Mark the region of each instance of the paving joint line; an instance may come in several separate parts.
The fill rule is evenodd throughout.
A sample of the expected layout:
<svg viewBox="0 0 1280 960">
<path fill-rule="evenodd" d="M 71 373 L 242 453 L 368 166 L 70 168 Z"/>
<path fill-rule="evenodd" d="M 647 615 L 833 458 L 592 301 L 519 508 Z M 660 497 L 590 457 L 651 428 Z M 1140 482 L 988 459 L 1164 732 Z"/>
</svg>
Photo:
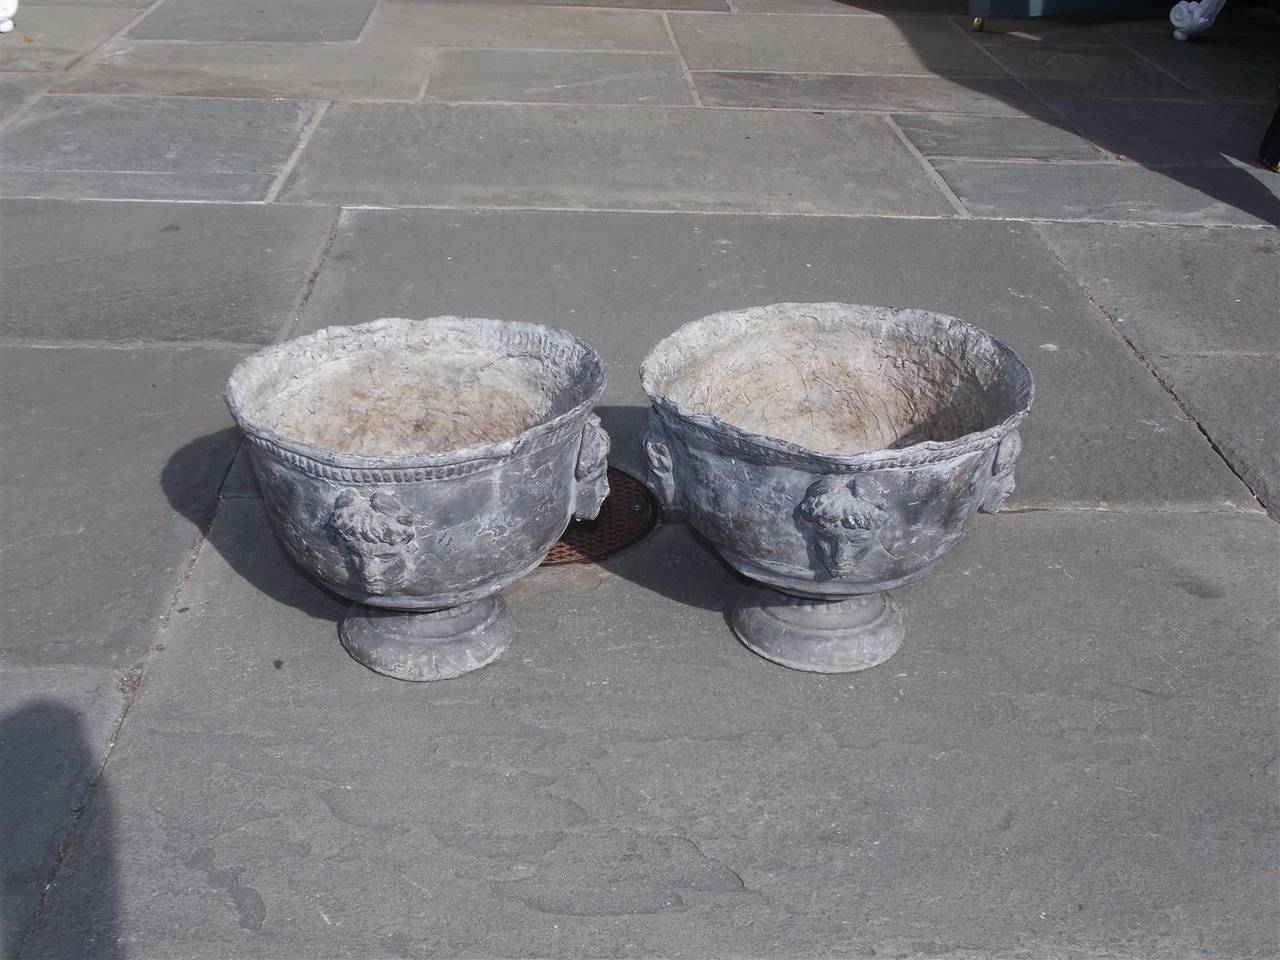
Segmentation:
<svg viewBox="0 0 1280 960">
<path fill-rule="evenodd" d="M 320 124 L 331 104 L 332 100 L 323 100 L 319 105 L 302 129 L 295 147 L 275 178 L 263 199 L 265 203 L 273 203 L 279 195 L 286 181 L 293 171 L 312 136 Z"/>
<path fill-rule="evenodd" d="M 917 162 L 936 189 L 941 193 L 962 219 L 971 219 L 971 213 L 960 198 L 926 157 L 887 112 L 880 116 L 905 149 Z"/>
<path fill-rule="evenodd" d="M 116 340 L 101 340 L 88 338 L 43 339 L 39 338 L 0 337 L 0 347 L 7 348 L 55 350 L 60 349 L 94 349 L 127 351 L 132 350 L 167 350 L 176 352 L 186 350 L 208 350 L 235 353 L 251 352 L 262 349 L 264 345 L 231 341 L 209 340 L 151 340 L 135 338 Z"/>
<path fill-rule="evenodd" d="M 1106 34 L 1113 38 L 1119 46 L 1139 61 L 1167 77 L 1179 88 L 1187 91 L 1194 96 L 1200 96 L 1200 92 L 1195 90 L 1189 86 L 1173 73 L 1156 62 L 1147 57 L 1139 50 L 1120 38 L 1118 33 L 1113 32 Z"/>
<path fill-rule="evenodd" d="M 326 238 L 313 262 L 313 267 L 295 305 L 292 316 L 281 327 L 274 342 L 281 343 L 292 336 L 313 293 L 330 252 L 335 243 L 344 214 L 344 207 L 338 206 L 330 222 Z"/>
<path fill-rule="evenodd" d="M 310 208 L 331 208 L 337 204 L 345 211 L 438 210 L 443 211 L 496 213 L 529 212 L 605 214 L 682 215 L 687 216 L 919 221 L 923 222 L 956 221 L 962 219 L 956 215 L 826 211 L 814 212 L 793 210 L 687 209 L 631 207 L 528 205 L 512 204 L 502 205 L 455 204 L 418 202 L 377 204 L 303 199 L 278 201 L 270 206 Z M 1211 222 L 1206 223 L 1160 220 L 1123 220 L 1104 218 L 1059 218 L 1039 216 L 997 216 L 975 214 L 965 219 L 970 222 L 1037 224 L 1098 225 L 1126 228 L 1158 227 L 1185 230 L 1243 230 L 1267 233 L 1280 231 L 1280 224 Z M 16 194 L 0 197 L 0 202 L 163 204 L 199 206 L 267 206 L 265 200 L 238 200 L 185 198 L 93 197 L 73 198 Z"/>
<path fill-rule="evenodd" d="M 1025 80 L 1003 64 L 986 46 L 978 42 L 972 35 L 972 30 L 967 30 L 958 22 L 951 20 L 951 24 L 971 47 L 980 52 L 1023 88 L 1026 93 L 1045 108 L 1047 116 L 1039 119 L 1051 119 L 1053 123 L 1065 131 L 1074 134 L 1117 163 L 1125 162 L 1125 159 L 1093 141 L 1047 98 L 1039 93 Z M 1179 83 L 1180 88 L 1187 89 Z"/>
<path fill-rule="evenodd" d="M 366 19 L 355 37 L 349 43 L 353 45 L 360 44 L 364 39 L 375 19 L 381 10 L 384 4 L 384 0 L 375 0 Z"/>
<path fill-rule="evenodd" d="M 193 575 L 197 561 L 203 549 L 222 502 L 221 494 L 238 456 L 241 442 L 237 439 L 222 475 L 213 492 L 213 506 L 206 524 L 202 525 L 190 547 L 190 554 L 169 602 L 155 623 L 147 650 L 134 666 L 120 675 L 116 683 L 124 696 L 122 708 L 101 761 L 97 766 L 77 805 L 71 822 L 60 841 L 36 906 L 19 942 L 15 956 L 22 956 L 40 924 L 49 894 L 56 883 L 58 874 L 80 831 L 81 826 L 122 733 L 129 714 L 140 696 L 147 668 L 158 649 L 159 640 Z"/>
<path fill-rule="evenodd" d="M 691 71 L 684 53 L 679 45 L 667 12 L 662 10 L 660 16 L 673 52 L 677 58 L 694 107 L 702 107 L 703 103 L 693 79 Z"/>
<path fill-rule="evenodd" d="M 1147 355 L 1140 350 L 1115 319 L 1067 267 L 1061 259 L 1053 245 L 1040 231 L 1036 230 L 1037 234 L 1055 262 L 1064 273 L 1072 279 L 1103 319 L 1106 326 L 1126 347 L 1164 391 L 1179 411 L 1193 424 L 1221 461 L 1249 492 L 1258 506 L 1272 519 L 1280 521 L 1280 512 L 1274 512 L 1261 500 L 1257 491 L 1242 475 L 1201 422 L 1191 411 L 1156 368 Z"/>
</svg>

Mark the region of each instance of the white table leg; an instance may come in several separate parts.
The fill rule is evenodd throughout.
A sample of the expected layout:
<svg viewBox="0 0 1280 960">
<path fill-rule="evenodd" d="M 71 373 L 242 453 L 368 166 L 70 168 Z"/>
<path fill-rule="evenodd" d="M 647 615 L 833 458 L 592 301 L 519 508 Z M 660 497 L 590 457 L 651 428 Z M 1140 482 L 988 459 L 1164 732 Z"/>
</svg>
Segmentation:
<svg viewBox="0 0 1280 960">
<path fill-rule="evenodd" d="M 19 4 L 18 0 L 0 0 L 0 33 L 6 33 L 12 31 L 14 27 L 12 18 L 18 9 Z"/>
<path fill-rule="evenodd" d="M 1170 13 L 1170 20 L 1174 27 L 1174 37 L 1179 40 L 1184 40 L 1209 28 L 1225 5 L 1226 0 L 1183 0 L 1173 7 Z"/>
</svg>

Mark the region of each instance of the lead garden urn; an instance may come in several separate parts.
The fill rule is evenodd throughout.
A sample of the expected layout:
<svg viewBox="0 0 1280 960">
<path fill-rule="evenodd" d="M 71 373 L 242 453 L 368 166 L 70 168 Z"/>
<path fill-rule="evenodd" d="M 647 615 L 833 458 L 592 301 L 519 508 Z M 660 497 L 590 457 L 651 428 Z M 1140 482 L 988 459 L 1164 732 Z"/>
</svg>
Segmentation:
<svg viewBox="0 0 1280 960">
<path fill-rule="evenodd" d="M 535 569 L 573 517 L 594 518 L 606 494 L 607 436 L 591 409 L 606 387 L 602 360 L 588 344 L 566 332 L 527 323 L 442 317 L 428 320 L 384 319 L 353 327 L 334 327 L 260 351 L 235 368 L 226 391 L 227 405 L 245 437 L 271 525 L 289 558 L 327 588 L 354 601 L 339 629 L 342 643 L 357 661 L 380 673 L 407 680 L 445 680 L 495 661 L 513 638 L 512 617 L 497 591 Z"/>
<path fill-rule="evenodd" d="M 652 404 L 645 442 L 652 485 L 666 507 L 682 510 L 690 523 L 737 571 L 754 582 L 739 598 L 731 614 L 732 627 L 744 645 L 769 660 L 801 671 L 844 672 L 869 668 L 893 656 L 904 634 L 900 610 L 886 591 L 920 580 L 960 540 L 976 512 L 996 512 L 1014 487 L 1014 467 L 1021 445 L 1017 428 L 1029 412 L 1033 396 L 1032 375 L 1015 354 L 994 337 L 955 318 L 926 311 L 840 304 L 785 303 L 717 314 L 686 324 L 656 346 L 641 365 L 642 384 Z"/>
</svg>

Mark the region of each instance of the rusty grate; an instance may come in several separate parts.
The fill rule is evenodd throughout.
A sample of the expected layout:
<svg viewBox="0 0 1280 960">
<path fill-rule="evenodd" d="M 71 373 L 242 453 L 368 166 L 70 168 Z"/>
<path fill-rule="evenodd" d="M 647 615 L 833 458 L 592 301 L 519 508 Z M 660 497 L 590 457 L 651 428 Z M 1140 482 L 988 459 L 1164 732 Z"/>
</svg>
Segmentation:
<svg viewBox="0 0 1280 960">
<path fill-rule="evenodd" d="M 572 520 L 562 537 L 551 549 L 543 562 L 544 566 L 597 561 L 619 551 L 642 538 L 655 524 L 657 517 L 656 505 L 641 481 L 611 466 L 607 472 L 610 490 L 597 518 L 589 521 Z"/>
</svg>

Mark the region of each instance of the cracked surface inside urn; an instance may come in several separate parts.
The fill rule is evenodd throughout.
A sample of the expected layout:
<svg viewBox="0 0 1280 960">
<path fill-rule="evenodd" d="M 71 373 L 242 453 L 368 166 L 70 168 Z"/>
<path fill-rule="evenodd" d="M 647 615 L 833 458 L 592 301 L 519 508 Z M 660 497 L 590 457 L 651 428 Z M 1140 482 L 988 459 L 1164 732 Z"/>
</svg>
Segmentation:
<svg viewBox="0 0 1280 960">
<path fill-rule="evenodd" d="M 926 331 L 890 321 L 868 308 L 860 325 L 836 325 L 821 309 L 795 310 L 754 323 L 737 318 L 707 318 L 719 335 L 692 333 L 671 344 L 657 377 L 660 392 L 691 412 L 708 415 L 751 433 L 778 438 L 822 453 L 847 454 L 902 447 L 924 441 L 950 441 L 994 426 L 1011 413 L 1009 394 L 994 374 L 1004 359 L 987 343 L 976 342 L 943 323 L 931 323 Z"/>
<path fill-rule="evenodd" d="M 450 451 L 514 438 L 533 426 L 567 412 L 582 400 L 584 375 L 561 358 L 553 362 L 535 345 L 503 354 L 468 338 L 465 328 L 445 331 L 403 329 L 397 337 L 372 337 L 313 350 L 257 380 L 245 400 L 244 410 L 256 422 L 279 435 L 337 452 L 365 456 L 389 456 Z"/>
</svg>

